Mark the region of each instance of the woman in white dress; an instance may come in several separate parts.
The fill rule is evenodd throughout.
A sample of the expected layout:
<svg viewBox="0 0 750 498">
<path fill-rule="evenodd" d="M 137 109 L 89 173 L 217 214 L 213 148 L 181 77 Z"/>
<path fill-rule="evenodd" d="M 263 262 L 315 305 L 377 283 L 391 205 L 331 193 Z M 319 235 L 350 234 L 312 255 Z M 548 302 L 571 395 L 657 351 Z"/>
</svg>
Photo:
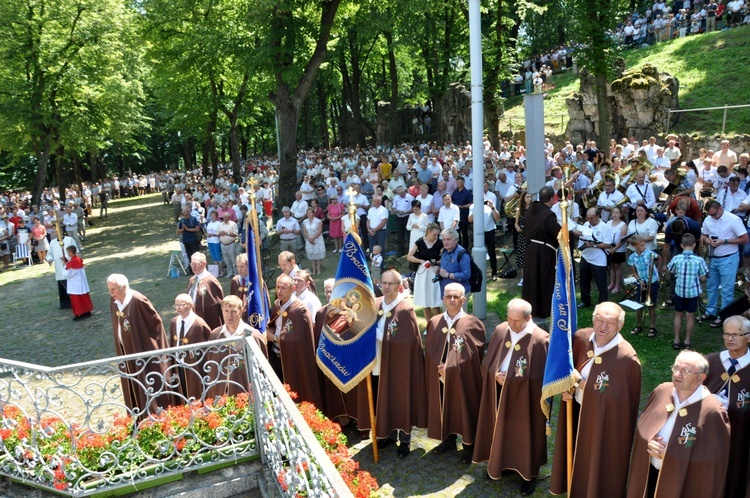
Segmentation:
<svg viewBox="0 0 750 498">
<path fill-rule="evenodd" d="M 421 207 L 421 201 L 415 200 L 411 202 L 412 212 L 409 216 L 407 222 L 407 228 L 410 232 L 409 248 L 411 248 L 420 238 L 424 237 L 429 222 L 428 215 L 422 212 Z"/>
<path fill-rule="evenodd" d="M 321 220 L 315 217 L 315 212 L 312 208 L 308 208 L 306 213 L 307 217 L 303 220 L 301 228 L 305 243 L 306 256 L 311 262 L 312 270 L 311 274 L 316 275 L 321 273 L 321 262 L 325 257 L 325 242 L 322 234 L 323 230 L 323 225 Z"/>
<path fill-rule="evenodd" d="M 427 321 L 433 316 L 440 314 L 442 301 L 439 282 L 433 280 L 435 273 L 431 268 L 434 261 L 439 261 L 443 247 L 442 243 L 438 238 L 440 227 L 437 223 L 432 223 L 427 226 L 425 235 L 410 246 L 410 250 L 407 256 L 408 261 L 416 265 L 413 294 L 415 306 L 422 307 Z"/>
<path fill-rule="evenodd" d="M 622 265 L 625 261 L 627 246 L 621 242 L 621 238 L 627 234 L 627 224 L 622 219 L 622 209 L 619 207 L 614 207 L 611 212 L 611 218 L 607 223 L 610 227 L 610 232 L 614 239 L 610 242 L 615 246 L 609 251 L 611 255 L 610 274 L 610 283 L 608 290 L 613 293 L 618 293 L 622 290 L 620 286 L 622 279 Z"/>
</svg>

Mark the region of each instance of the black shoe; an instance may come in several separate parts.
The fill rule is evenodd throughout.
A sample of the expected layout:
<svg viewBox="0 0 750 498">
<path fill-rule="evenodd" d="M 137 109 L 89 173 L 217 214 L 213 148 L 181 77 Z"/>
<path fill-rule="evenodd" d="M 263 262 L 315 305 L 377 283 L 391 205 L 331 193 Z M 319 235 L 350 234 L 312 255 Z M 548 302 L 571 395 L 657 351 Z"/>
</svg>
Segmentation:
<svg viewBox="0 0 750 498">
<path fill-rule="evenodd" d="M 586 308 L 590 306 L 591 305 L 586 303 L 580 302 L 582 303 L 578 303 L 577 308 Z"/>
<path fill-rule="evenodd" d="M 75 317 L 74 315 L 73 321 L 77 321 L 82 319 L 82 315 L 76 315 Z"/>
<path fill-rule="evenodd" d="M 442 442 L 432 450 L 434 454 L 441 454 L 445 453 L 449 451 L 456 451 L 457 447 L 456 446 L 456 440 L 447 440 Z"/>
<path fill-rule="evenodd" d="M 529 481 L 524 480 L 520 487 L 520 492 L 522 496 L 529 496 L 533 494 L 535 490 L 536 483 L 536 479 L 533 479 Z"/>
<path fill-rule="evenodd" d="M 377 440 L 377 444 L 378 448 L 382 449 L 387 447 L 396 442 L 396 440 L 387 438 L 385 439 L 381 439 Z"/>
<path fill-rule="evenodd" d="M 472 462 L 472 457 L 473 451 L 464 449 L 460 461 L 461 464 L 471 464 Z"/>
<path fill-rule="evenodd" d="M 405 459 L 410 453 L 410 448 L 409 444 L 401 443 L 398 448 L 397 455 L 399 459 Z"/>
</svg>

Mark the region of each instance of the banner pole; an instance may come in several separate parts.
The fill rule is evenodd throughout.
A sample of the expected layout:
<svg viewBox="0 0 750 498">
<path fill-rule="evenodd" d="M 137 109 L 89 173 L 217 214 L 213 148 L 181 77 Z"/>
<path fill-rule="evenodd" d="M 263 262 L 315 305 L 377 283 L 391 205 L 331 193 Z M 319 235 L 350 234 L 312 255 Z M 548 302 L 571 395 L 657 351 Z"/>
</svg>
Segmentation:
<svg viewBox="0 0 750 498">
<path fill-rule="evenodd" d="M 568 496 L 570 496 L 572 481 L 573 448 L 573 403 L 571 399 L 565 402 L 567 414 L 566 422 L 567 450 L 567 484 Z"/>
<path fill-rule="evenodd" d="M 372 383 L 372 375 L 371 373 L 367 375 L 367 387 L 369 410 L 371 425 L 371 436 L 373 452 L 373 457 L 376 464 L 379 462 L 379 458 L 377 440 L 377 433 L 376 418 L 373 400 Z"/>
</svg>

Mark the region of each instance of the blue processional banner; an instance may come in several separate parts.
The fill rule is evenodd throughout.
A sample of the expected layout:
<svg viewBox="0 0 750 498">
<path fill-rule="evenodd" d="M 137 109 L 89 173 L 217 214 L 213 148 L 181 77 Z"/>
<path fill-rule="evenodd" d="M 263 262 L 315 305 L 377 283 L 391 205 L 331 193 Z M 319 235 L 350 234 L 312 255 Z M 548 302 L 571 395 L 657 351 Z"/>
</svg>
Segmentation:
<svg viewBox="0 0 750 498">
<path fill-rule="evenodd" d="M 376 355 L 376 338 L 377 318 L 373 286 L 365 254 L 353 235 L 348 234 L 345 239 L 336 275 L 335 282 L 316 352 L 317 363 L 326 376 L 343 392 L 348 392 L 370 373 L 375 365 Z"/>
<path fill-rule="evenodd" d="M 552 299 L 550 331 L 550 342 L 543 382 L 541 402 L 542 409 L 549 420 L 550 414 L 550 398 L 567 390 L 574 386 L 577 381 L 572 358 L 572 335 L 577 329 L 577 312 L 572 261 L 568 243 L 561 241 L 557 253 L 556 275 Z"/>
<path fill-rule="evenodd" d="M 246 295 L 247 305 L 247 323 L 251 326 L 257 329 L 262 333 L 266 332 L 268 319 L 270 311 L 270 303 L 267 290 L 262 283 L 260 259 L 256 252 L 255 237 L 251 224 L 247 225 L 247 247 L 248 269 L 248 287 Z"/>
</svg>

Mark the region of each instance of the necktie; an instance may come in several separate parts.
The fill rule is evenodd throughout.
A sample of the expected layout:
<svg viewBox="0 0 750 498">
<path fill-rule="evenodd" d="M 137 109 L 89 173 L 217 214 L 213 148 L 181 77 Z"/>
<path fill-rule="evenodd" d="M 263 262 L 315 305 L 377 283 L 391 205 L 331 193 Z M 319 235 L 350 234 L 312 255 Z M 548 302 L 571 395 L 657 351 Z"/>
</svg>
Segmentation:
<svg viewBox="0 0 750 498">
<path fill-rule="evenodd" d="M 181 320 L 181 325 L 180 332 L 178 336 L 177 346 L 179 346 L 180 345 L 182 340 L 185 336 L 185 319 Z"/>
<path fill-rule="evenodd" d="M 730 377 L 736 372 L 737 367 L 739 363 L 736 359 L 730 357 L 729 360 L 731 365 L 730 366 L 727 372 Z"/>
</svg>

